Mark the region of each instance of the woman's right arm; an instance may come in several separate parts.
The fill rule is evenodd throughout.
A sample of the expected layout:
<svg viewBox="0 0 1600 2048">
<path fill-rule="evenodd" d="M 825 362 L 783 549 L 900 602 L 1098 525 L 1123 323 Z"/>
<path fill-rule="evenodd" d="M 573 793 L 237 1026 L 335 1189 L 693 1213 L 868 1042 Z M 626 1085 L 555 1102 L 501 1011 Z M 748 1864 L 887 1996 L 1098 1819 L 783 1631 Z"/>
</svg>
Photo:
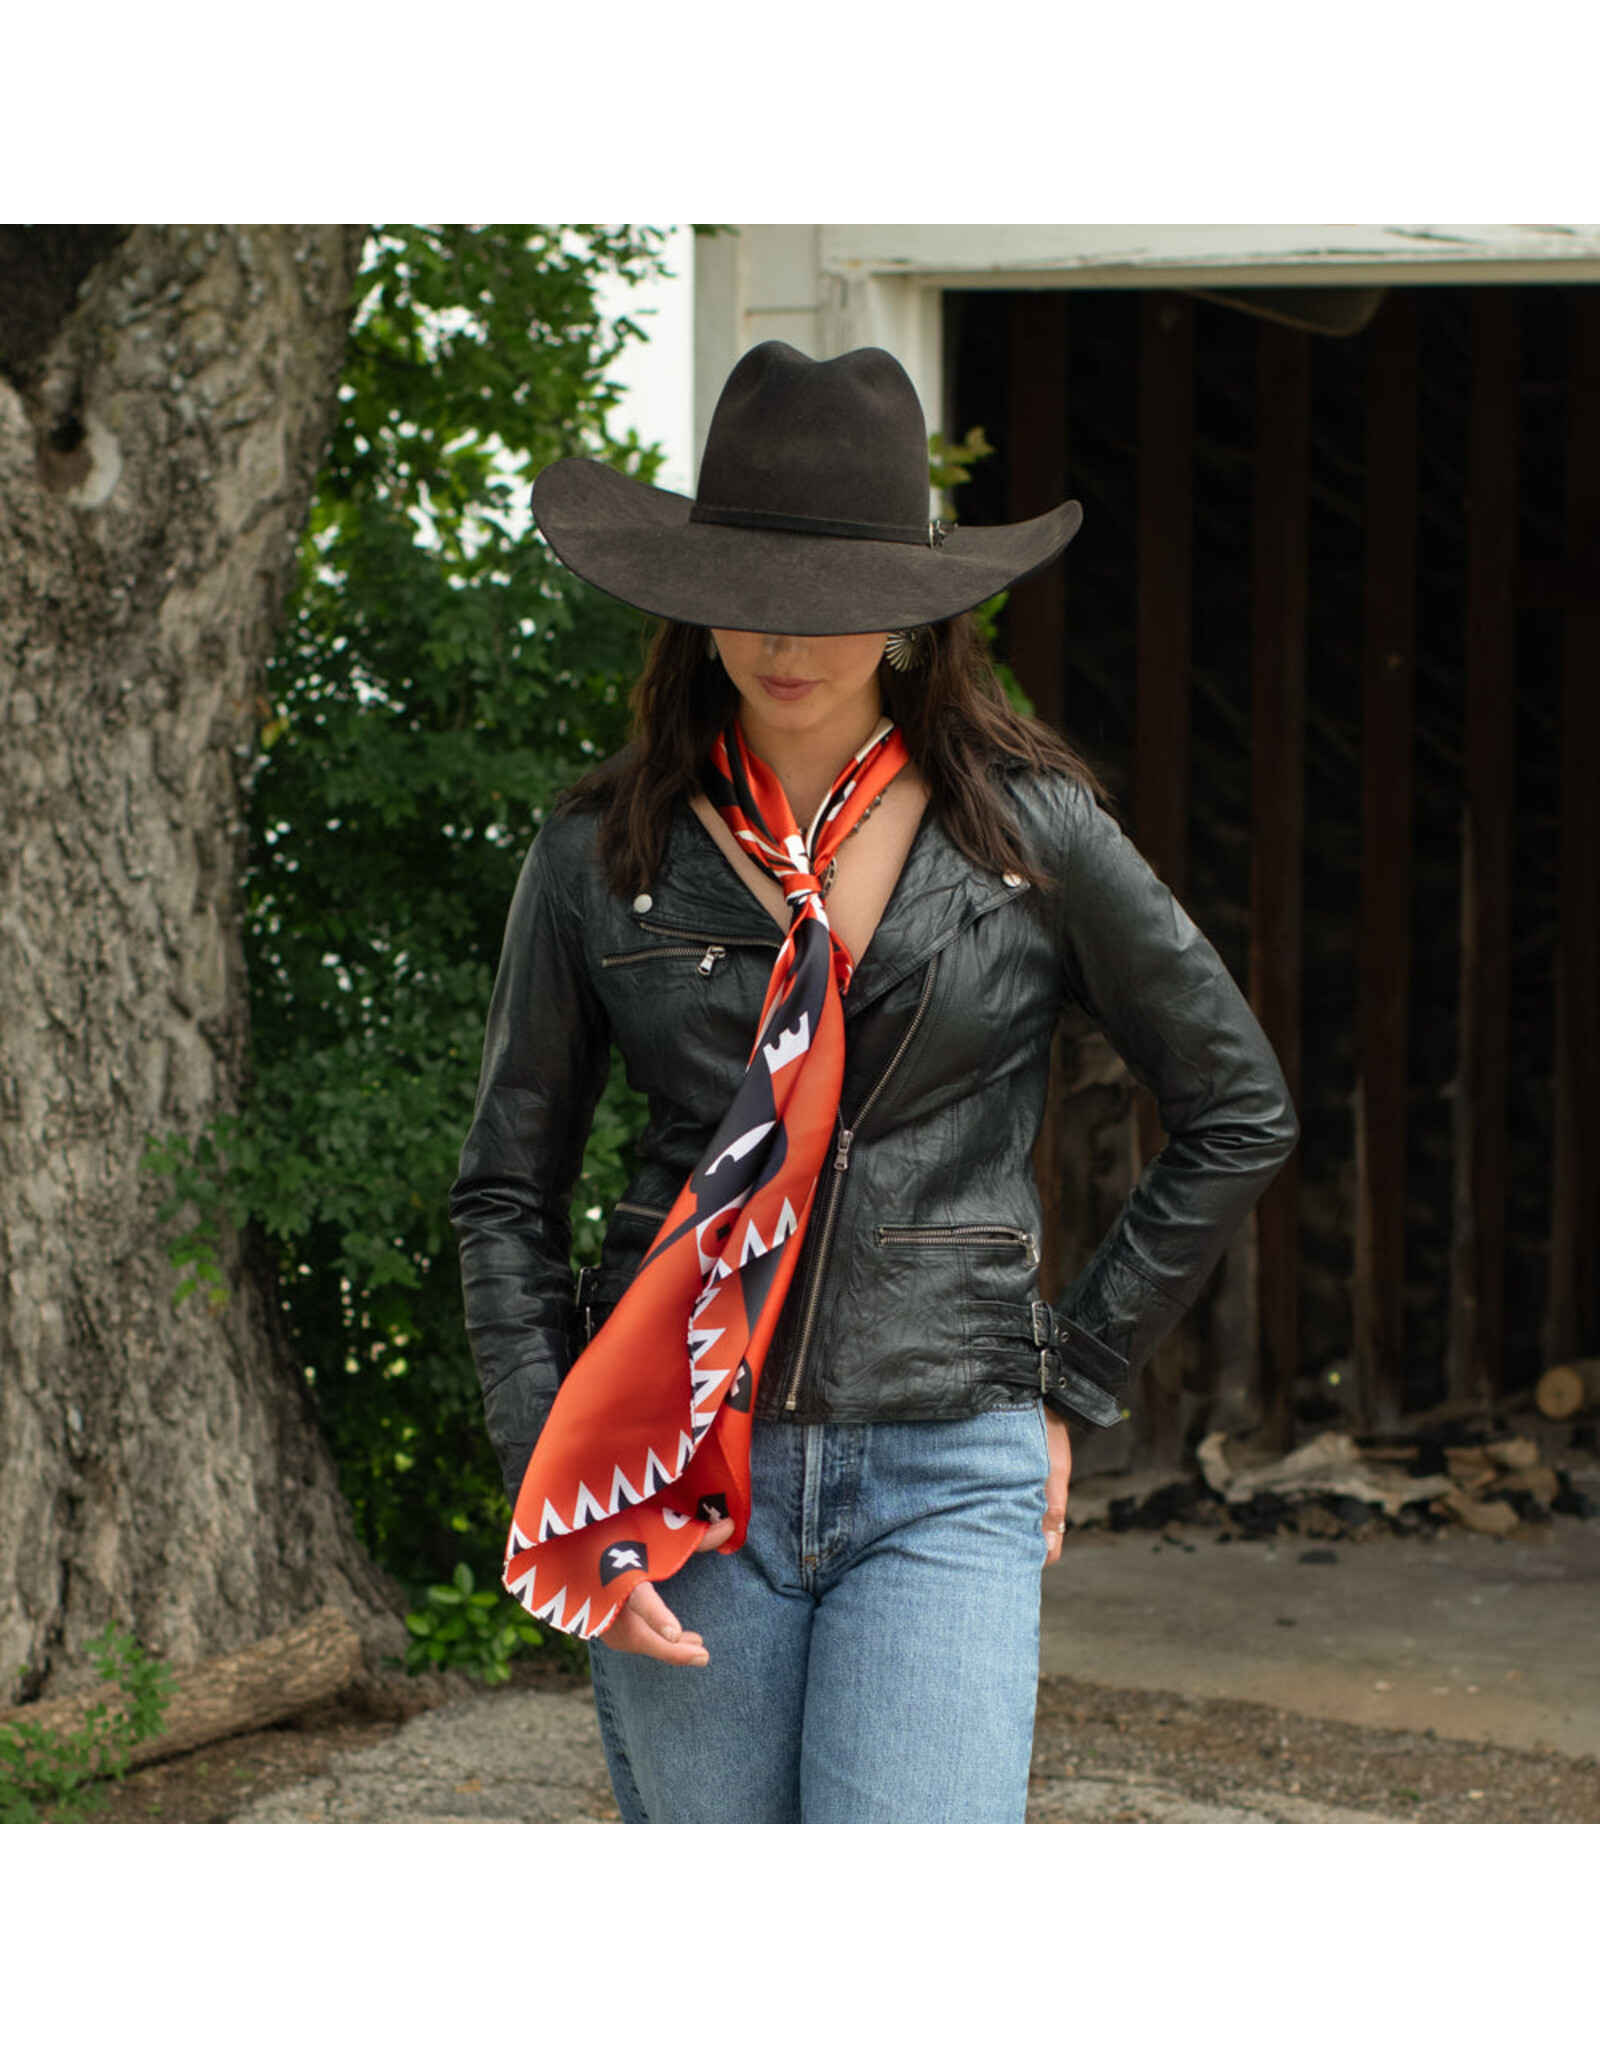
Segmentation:
<svg viewBox="0 0 1600 2048">
<path fill-rule="evenodd" d="M 483 1391 L 487 1424 L 512 1503 L 572 1354 L 569 1206 L 595 1107 L 608 1070 L 608 1023 L 586 967 L 581 906 L 591 893 L 592 820 L 569 814 L 546 825 L 527 858 L 512 902 L 488 1021 L 476 1106 L 449 1204 L 459 1243 L 466 1324 Z"/>
</svg>

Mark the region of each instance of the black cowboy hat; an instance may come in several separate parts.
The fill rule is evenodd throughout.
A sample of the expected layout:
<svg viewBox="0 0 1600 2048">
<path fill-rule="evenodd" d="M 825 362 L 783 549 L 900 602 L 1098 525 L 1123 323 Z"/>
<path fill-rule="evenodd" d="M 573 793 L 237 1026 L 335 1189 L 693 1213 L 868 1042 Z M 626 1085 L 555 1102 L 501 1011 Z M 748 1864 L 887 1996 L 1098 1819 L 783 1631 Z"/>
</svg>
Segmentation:
<svg viewBox="0 0 1600 2048">
<path fill-rule="evenodd" d="M 947 529 L 928 519 L 928 450 L 922 409 L 906 370 L 887 352 L 868 347 L 819 363 L 781 341 L 750 349 L 729 375 L 710 426 L 695 500 L 645 484 L 589 459 L 565 459 L 542 470 L 533 487 L 533 513 L 556 555 L 582 579 L 646 612 L 672 620 L 726 629 L 820 636 L 905 628 L 956 615 L 1041 569 L 1064 549 L 1082 523 L 1075 500 L 1018 525 Z"/>
</svg>

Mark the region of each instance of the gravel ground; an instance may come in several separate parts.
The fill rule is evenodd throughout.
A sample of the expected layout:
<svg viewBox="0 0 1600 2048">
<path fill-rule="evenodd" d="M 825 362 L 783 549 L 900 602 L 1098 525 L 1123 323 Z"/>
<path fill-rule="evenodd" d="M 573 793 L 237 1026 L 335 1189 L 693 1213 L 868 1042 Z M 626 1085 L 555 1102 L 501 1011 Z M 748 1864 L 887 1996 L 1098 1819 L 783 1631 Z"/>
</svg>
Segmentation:
<svg viewBox="0 0 1600 2048">
<path fill-rule="evenodd" d="M 1034 1824 L 1359 1823 L 1592 1823 L 1600 1821 L 1600 1762 L 1409 1732 L 1391 1732 L 1232 1701 L 1047 1678 L 1041 1684 L 1028 1820 Z M 467 1823 L 602 1824 L 616 1820 L 585 1685 L 564 1672 L 529 1669 L 511 1687 L 479 1692 L 457 1685 L 453 1702 L 439 1706 L 439 1688 L 393 1686 L 376 1712 L 370 1703 L 235 1740 L 137 1773 L 111 1793 L 102 1821 L 141 1823 Z"/>
</svg>

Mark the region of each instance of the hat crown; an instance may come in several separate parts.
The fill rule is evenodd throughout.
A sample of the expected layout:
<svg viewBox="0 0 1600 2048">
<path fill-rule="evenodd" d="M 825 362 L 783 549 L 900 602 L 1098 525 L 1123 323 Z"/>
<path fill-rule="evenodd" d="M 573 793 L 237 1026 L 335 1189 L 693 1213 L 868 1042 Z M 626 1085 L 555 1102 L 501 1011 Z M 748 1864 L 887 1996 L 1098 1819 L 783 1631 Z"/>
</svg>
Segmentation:
<svg viewBox="0 0 1600 2048">
<path fill-rule="evenodd" d="M 929 454 L 923 413 L 910 377 L 886 351 L 869 347 L 818 363 L 785 343 L 767 342 L 751 350 L 734 366 L 715 411 L 700 472 L 698 498 L 692 500 L 589 458 L 565 458 L 542 469 L 533 486 L 533 514 L 561 562 L 596 587 L 663 619 L 730 630 L 821 637 L 898 629 L 955 616 L 1039 570 L 1069 543 L 1082 517 L 1076 502 L 1006 527 L 947 529 L 929 518 Z"/>
<path fill-rule="evenodd" d="M 711 419 L 692 519 L 927 542 L 929 469 L 925 419 L 913 385 L 902 366 L 882 349 L 866 348 L 817 362 L 784 342 L 766 342 L 747 352 L 731 373 Z"/>
</svg>

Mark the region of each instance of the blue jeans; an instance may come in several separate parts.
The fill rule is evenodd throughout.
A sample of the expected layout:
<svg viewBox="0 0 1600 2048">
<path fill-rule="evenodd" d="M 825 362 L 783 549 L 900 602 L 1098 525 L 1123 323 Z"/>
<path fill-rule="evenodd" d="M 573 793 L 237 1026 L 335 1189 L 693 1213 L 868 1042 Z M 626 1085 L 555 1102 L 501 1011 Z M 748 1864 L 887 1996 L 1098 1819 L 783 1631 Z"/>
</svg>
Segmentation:
<svg viewBox="0 0 1600 2048">
<path fill-rule="evenodd" d="M 756 1424 L 752 1450 L 753 1513 L 747 1543 L 736 1554 L 697 1554 L 660 1590 L 683 1626 L 702 1632 L 711 1663 L 686 1669 L 592 1644 L 595 1697 L 611 1777 L 623 1821 L 680 1823 L 1022 1823 L 1024 1816 L 1038 1675 L 1038 1627 L 1048 1446 L 1038 1406 L 949 1421 L 847 1425 Z"/>
</svg>

